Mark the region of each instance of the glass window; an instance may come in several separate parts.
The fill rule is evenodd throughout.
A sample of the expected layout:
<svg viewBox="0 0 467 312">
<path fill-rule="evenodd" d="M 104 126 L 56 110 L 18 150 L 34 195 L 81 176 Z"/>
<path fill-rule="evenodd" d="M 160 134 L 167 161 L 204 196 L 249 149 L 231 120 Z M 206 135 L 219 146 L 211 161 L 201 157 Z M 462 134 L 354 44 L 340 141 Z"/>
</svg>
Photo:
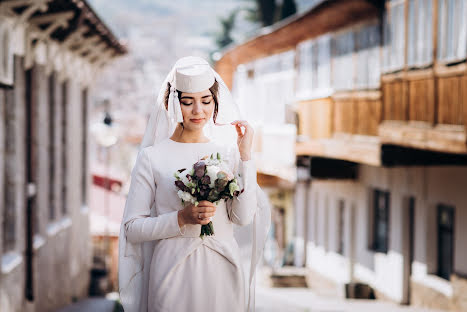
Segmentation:
<svg viewBox="0 0 467 312">
<path fill-rule="evenodd" d="M 281 124 L 285 123 L 286 104 L 292 102 L 294 98 L 295 58 L 295 50 L 291 50 L 283 53 L 273 55 L 259 60 L 255 62 L 254 71 L 254 81 L 256 98 L 255 104 L 260 110 L 260 117 L 259 121 L 263 121 L 266 123 L 277 123 Z"/>
<path fill-rule="evenodd" d="M 405 1 L 390 1 L 383 18 L 384 36 L 384 63 L 383 71 L 387 72 L 399 70 L 404 67 L 405 47 Z"/>
<path fill-rule="evenodd" d="M 56 130 L 55 124 L 56 108 L 55 85 L 56 77 L 53 72 L 49 77 L 48 83 L 49 91 L 49 177 L 50 181 L 49 188 L 49 220 L 53 221 L 56 217 L 56 196 L 55 187 L 56 183 L 55 178 L 55 174 L 56 170 L 55 165 L 56 162 L 55 157 L 55 152 L 56 142 L 55 138 Z"/>
<path fill-rule="evenodd" d="M 297 82 L 297 94 L 300 96 L 305 96 L 311 94 L 312 82 L 312 51 L 313 41 L 306 41 L 299 44 L 298 48 L 299 58 Z"/>
<path fill-rule="evenodd" d="M 345 203 L 342 199 L 338 201 L 338 245 L 337 252 L 342 255 L 344 255 L 345 235 Z"/>
<path fill-rule="evenodd" d="M 15 154 L 16 129 L 15 124 L 15 107 L 13 90 L 6 90 L 4 99 L 5 105 L 4 120 L 1 121 L 5 126 L 5 133 L 4 146 L 5 156 L 1 161 L 5 161 L 4 166 L 4 199 L 3 222 L 2 226 L 3 230 L 3 252 L 14 250 L 15 246 L 16 228 L 16 202 L 15 197 L 16 189 L 15 176 L 17 175 L 16 168 L 17 164 Z"/>
<path fill-rule="evenodd" d="M 313 85 L 316 86 L 315 90 L 325 90 L 331 88 L 331 41 L 329 35 L 325 35 L 317 39 L 317 54 L 318 56 L 316 64 L 314 68 L 316 68 L 316 83 Z"/>
<path fill-rule="evenodd" d="M 379 87 L 380 83 L 380 37 L 379 26 L 376 24 L 372 24 L 363 27 L 357 31 L 355 35 L 356 39 L 357 72 L 356 79 L 356 89 L 375 89 Z"/>
<path fill-rule="evenodd" d="M 461 61 L 466 58 L 467 40 L 467 3 L 463 0 L 438 0 L 438 31 L 437 54 L 438 60 L 445 62 L 452 62 Z"/>
<path fill-rule="evenodd" d="M 410 67 L 420 67 L 429 65 L 433 62 L 432 55 L 432 47 L 433 43 L 432 39 L 433 33 L 433 4 L 432 0 L 409 0 L 408 31 L 408 58 L 407 62 Z"/>
<path fill-rule="evenodd" d="M 352 90 L 353 86 L 354 72 L 353 56 L 354 48 L 354 35 L 352 31 L 348 31 L 348 32 L 336 35 L 333 40 L 333 86 L 336 91 L 347 90 Z"/>
<path fill-rule="evenodd" d="M 380 252 L 387 253 L 388 249 L 389 233 L 389 200 L 390 196 L 389 192 L 376 189 L 373 192 L 373 240 L 371 245 L 371 249 L 375 251 Z"/>
<path fill-rule="evenodd" d="M 438 262 L 437 275 L 447 280 L 450 280 L 451 275 L 453 272 L 453 258 L 454 242 L 453 238 L 454 234 L 454 214 L 455 208 L 451 206 L 441 204 L 437 206 L 438 212 L 437 224 L 438 230 Z"/>
</svg>

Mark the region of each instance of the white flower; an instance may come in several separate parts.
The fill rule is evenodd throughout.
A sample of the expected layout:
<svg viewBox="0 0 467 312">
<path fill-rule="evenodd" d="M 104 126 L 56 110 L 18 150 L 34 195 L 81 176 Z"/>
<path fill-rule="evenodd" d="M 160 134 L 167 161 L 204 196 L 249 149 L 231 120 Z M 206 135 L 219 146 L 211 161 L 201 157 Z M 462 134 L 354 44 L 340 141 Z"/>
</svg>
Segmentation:
<svg viewBox="0 0 467 312">
<path fill-rule="evenodd" d="M 179 177 L 181 181 L 186 185 L 184 186 L 189 186 L 187 185 L 191 182 L 190 181 L 187 177 L 187 170 L 186 170 L 182 172 Z"/>
<path fill-rule="evenodd" d="M 235 191 L 239 191 L 240 189 L 236 182 L 231 182 L 229 185 L 229 191 L 231 196 L 233 196 Z"/>
<path fill-rule="evenodd" d="M 210 185 L 209 185 L 212 189 L 215 185 L 215 182 L 217 178 L 217 174 L 220 170 L 220 168 L 216 166 L 207 166 L 206 175 L 208 175 L 210 178 Z"/>
<path fill-rule="evenodd" d="M 187 192 L 185 192 L 181 190 L 180 189 L 177 193 L 177 194 L 183 201 L 192 203 L 193 205 L 196 201 L 196 200 L 192 195 Z"/>
</svg>

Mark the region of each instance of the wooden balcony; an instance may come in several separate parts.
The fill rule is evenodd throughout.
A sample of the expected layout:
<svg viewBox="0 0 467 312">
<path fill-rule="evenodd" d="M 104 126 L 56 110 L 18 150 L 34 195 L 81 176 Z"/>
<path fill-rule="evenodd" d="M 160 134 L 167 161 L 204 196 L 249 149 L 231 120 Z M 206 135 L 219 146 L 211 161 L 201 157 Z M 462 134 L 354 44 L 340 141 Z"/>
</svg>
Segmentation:
<svg viewBox="0 0 467 312">
<path fill-rule="evenodd" d="M 466 123 L 467 119 L 467 76 L 464 63 L 455 70 L 445 68 L 439 69 L 429 69 L 384 76 L 382 80 L 383 102 L 383 121 L 377 130 L 383 144 L 395 144 L 403 146 L 449 153 L 467 153 Z"/>
<path fill-rule="evenodd" d="M 350 92 L 334 94 L 333 97 L 301 102 L 299 107 L 299 134 L 308 139 L 296 144 L 296 154 L 343 160 L 377 166 L 381 166 L 381 144 L 377 135 L 382 113 L 381 108 L 381 95 L 379 91 L 369 92 Z"/>
</svg>

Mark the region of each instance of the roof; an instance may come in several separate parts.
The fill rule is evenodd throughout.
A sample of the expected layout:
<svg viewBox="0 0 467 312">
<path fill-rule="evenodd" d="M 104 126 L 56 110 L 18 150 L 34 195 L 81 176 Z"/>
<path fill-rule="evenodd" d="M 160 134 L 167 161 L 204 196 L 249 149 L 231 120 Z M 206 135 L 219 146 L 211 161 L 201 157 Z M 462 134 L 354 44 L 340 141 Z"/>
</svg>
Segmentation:
<svg viewBox="0 0 467 312">
<path fill-rule="evenodd" d="M 54 0 L 28 1 L 24 0 L 4 1 L 0 1 L 1 6 L 8 8 L 12 13 L 20 16 L 23 14 L 27 15 L 29 9 L 33 6 L 37 6 L 41 2 L 45 2 L 45 10 L 41 11 L 41 7 L 36 7 L 33 14 L 26 19 L 30 22 L 34 22 L 40 29 L 44 30 L 51 25 L 61 19 L 67 21 L 59 27 L 55 28 L 50 35 L 51 38 L 59 42 L 63 42 L 79 29 L 84 29 L 82 34 L 84 38 L 90 38 L 96 36 L 109 47 L 114 50 L 113 56 L 122 55 L 128 52 L 127 48 L 114 34 L 86 1 L 82 0 Z M 91 51 L 85 51 L 84 56 Z"/>
<path fill-rule="evenodd" d="M 234 63 L 239 64 L 245 63 L 254 59 L 293 48 L 300 42 L 340 28 L 353 23 L 366 19 L 370 19 L 379 15 L 384 5 L 384 0 L 325 0 L 312 7 L 307 11 L 294 15 L 271 26 L 260 29 L 256 35 L 241 43 L 227 46 L 222 52 L 222 57 L 218 62 L 222 62 L 224 58 L 228 58 L 233 55 Z"/>
</svg>

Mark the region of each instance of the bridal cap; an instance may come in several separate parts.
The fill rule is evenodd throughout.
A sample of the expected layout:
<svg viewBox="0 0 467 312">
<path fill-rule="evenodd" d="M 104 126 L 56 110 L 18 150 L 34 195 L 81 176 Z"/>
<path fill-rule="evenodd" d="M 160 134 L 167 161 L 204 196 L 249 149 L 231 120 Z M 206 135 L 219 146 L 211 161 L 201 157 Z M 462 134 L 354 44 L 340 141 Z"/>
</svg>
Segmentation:
<svg viewBox="0 0 467 312">
<path fill-rule="evenodd" d="M 215 81 L 214 75 L 209 65 L 210 64 L 194 64 L 186 66 L 180 67 L 176 69 L 175 88 L 181 92 L 194 93 L 200 92 L 211 88 Z"/>
</svg>

